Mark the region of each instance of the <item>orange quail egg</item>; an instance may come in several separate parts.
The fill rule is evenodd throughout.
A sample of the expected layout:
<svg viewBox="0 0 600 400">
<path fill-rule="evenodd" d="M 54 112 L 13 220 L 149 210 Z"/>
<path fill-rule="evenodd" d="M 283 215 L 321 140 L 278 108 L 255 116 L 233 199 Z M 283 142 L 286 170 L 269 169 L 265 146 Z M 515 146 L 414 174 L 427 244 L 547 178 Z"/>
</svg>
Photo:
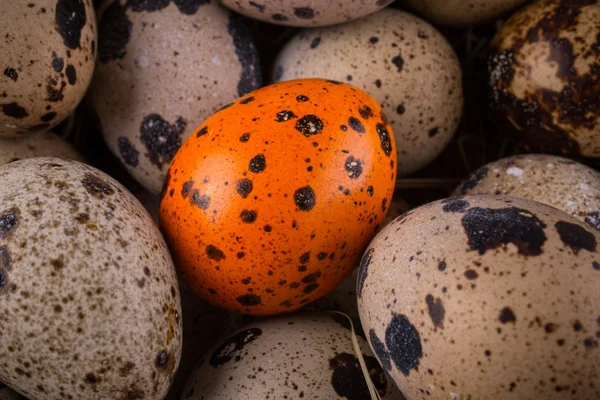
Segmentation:
<svg viewBox="0 0 600 400">
<path fill-rule="evenodd" d="M 193 0 L 189 1 L 118 1 L 104 2 L 104 8 L 99 14 L 99 60 L 89 96 L 90 103 L 97 113 L 105 140 L 113 153 L 117 155 L 136 180 L 155 194 L 159 193 L 170 162 L 185 139 L 207 118 L 222 107 L 249 92 L 259 88 L 261 84 L 261 73 L 257 52 L 241 18 L 218 5 L 216 1 Z"/>
<path fill-rule="evenodd" d="M 126 189 L 107 175 L 85 164 L 53 158 L 32 158 L 11 163 L 0 167 L 0 356 L 0 380 L 32 400 L 87 399 L 130 399 L 163 400 L 178 368 L 181 351 L 181 308 L 176 274 L 166 245 L 149 215 Z"/>
<path fill-rule="evenodd" d="M 252 18 L 265 22 L 282 25 L 305 27 L 331 25 L 353 20 L 370 14 L 392 3 L 393 0 L 294 0 L 278 0 L 221 0 L 223 4 L 235 11 Z"/>
<path fill-rule="evenodd" d="M 22 159 L 37 157 L 54 157 L 79 161 L 84 161 L 83 156 L 70 144 L 57 135 L 51 132 L 41 132 L 41 133 L 29 135 L 17 138 L 9 138 L 0 140 L 0 165 L 2 165 Z"/>
<path fill-rule="evenodd" d="M 371 400 L 363 373 L 353 348 L 349 322 L 344 316 L 316 313 L 304 313 L 254 322 L 241 328 L 202 358 L 189 378 L 182 400 L 277 399 L 295 399 L 302 398 L 320 400 L 346 399 L 355 400 Z M 359 334 L 358 338 L 371 379 L 383 400 L 399 400 L 404 398 L 393 385 L 369 350 L 365 339 Z"/>
<path fill-rule="evenodd" d="M 489 22 L 526 3 L 528 0 L 402 0 L 402 4 L 415 11 L 433 23 L 457 27 L 463 27 L 476 25 Z"/>
<path fill-rule="evenodd" d="M 406 213 L 385 227 L 371 243 L 362 260 L 357 283 L 358 304 L 361 321 L 371 346 L 382 365 L 409 399 L 468 399 L 489 400 L 504 399 L 587 400 L 600 398 L 600 299 L 598 292 L 600 277 L 600 235 L 583 222 L 560 210 L 534 201 L 513 197 L 480 195 L 451 198 L 431 203 Z"/>
<path fill-rule="evenodd" d="M 327 28 L 306 30 L 299 33 L 285 46 L 276 59 L 273 78 L 276 82 L 300 78 L 318 77 L 347 82 L 364 90 L 375 98 L 387 116 L 395 136 L 398 159 L 397 168 L 399 176 L 407 175 L 420 169 L 432 161 L 446 146 L 452 138 L 458 126 L 463 106 L 462 82 L 460 65 L 454 51 L 444 37 L 432 26 L 420 18 L 402 11 L 388 8 L 360 20 Z"/>
<path fill-rule="evenodd" d="M 459 195 L 472 194 L 499 194 L 525 198 L 551 205 L 585 221 L 600 232 L 600 173 L 584 165 L 568 159 L 550 155 L 528 154 L 509 157 L 487 164 L 474 172 L 456 189 L 455 194 Z"/>
<path fill-rule="evenodd" d="M 0 53 L 2 57 L 0 67 L 0 137 L 12 137 L 30 132 L 45 131 L 58 124 L 73 112 L 84 96 L 93 74 L 96 50 L 96 19 L 91 0 L 39 0 L 33 1 L 3 0 L 0 15 Z"/>
</svg>

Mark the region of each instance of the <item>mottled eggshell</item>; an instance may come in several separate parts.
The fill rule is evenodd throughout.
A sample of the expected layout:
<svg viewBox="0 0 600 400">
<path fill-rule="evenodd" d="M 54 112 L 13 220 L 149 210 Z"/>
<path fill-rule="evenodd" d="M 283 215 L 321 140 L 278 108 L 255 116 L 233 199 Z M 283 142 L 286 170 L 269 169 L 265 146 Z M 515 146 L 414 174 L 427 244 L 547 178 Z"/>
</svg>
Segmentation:
<svg viewBox="0 0 600 400">
<path fill-rule="evenodd" d="M 3 0 L 0 15 L 0 53 L 2 57 L 0 68 L 0 137 L 12 137 L 30 132 L 45 131 L 56 125 L 72 113 L 84 96 L 93 74 L 96 49 L 96 19 L 91 0 L 40 0 L 32 1 Z"/>
<path fill-rule="evenodd" d="M 57 135 L 51 132 L 42 132 L 35 134 L 29 135 L 17 138 L 9 138 L 0 140 L 0 165 L 2 165 L 23 159 L 37 157 L 53 157 L 84 162 L 83 156 L 70 144 Z"/>
<path fill-rule="evenodd" d="M 526 3 L 528 0 L 401 0 L 400 4 L 404 5 L 418 13 L 431 22 L 438 24 L 456 27 L 464 27 L 477 25 L 492 21 L 502 16 L 508 12 Z"/>
<path fill-rule="evenodd" d="M 384 228 L 372 242 L 361 263 L 357 287 L 360 318 L 375 354 L 406 396 L 411 399 L 559 399 L 584 400 L 600 398 L 600 299 L 598 292 L 600 273 L 599 234 L 581 221 L 558 209 L 534 201 L 514 197 L 478 195 L 452 198 L 428 204 L 403 215 Z"/>
<path fill-rule="evenodd" d="M 459 195 L 472 194 L 498 194 L 526 198 L 547 204 L 562 210 L 586 222 L 600 232 L 600 173 L 584 165 L 568 159 L 556 156 L 531 154 L 509 157 L 487 164 L 474 172 L 456 189 L 455 194 Z"/>
<path fill-rule="evenodd" d="M 370 14 L 392 3 L 394 0 L 313 0 L 309 1 L 303 0 L 261 0 L 256 2 L 251 0 L 221 0 L 223 4 L 235 11 L 252 18 L 273 24 L 306 27 L 326 26 L 354 20 Z"/>
<path fill-rule="evenodd" d="M 419 18 L 399 10 L 385 9 L 366 18 L 350 23 L 332 27 L 304 31 L 298 34 L 285 46 L 276 59 L 274 71 L 274 81 L 282 81 L 299 78 L 318 77 L 345 81 L 366 91 L 376 99 L 388 117 L 396 139 L 398 158 L 398 175 L 403 176 L 419 170 L 430 162 L 445 148 L 457 129 L 463 106 L 461 70 L 457 57 L 446 39 L 431 25 Z"/>
<path fill-rule="evenodd" d="M 190 376 L 181 400 L 214 400 L 245 399 L 251 400 L 274 399 L 295 399 L 302 398 L 320 400 L 340 399 L 371 400 L 366 383 L 352 344 L 349 320 L 341 316 L 316 313 L 304 313 L 252 323 L 243 327 L 200 360 L 196 369 Z M 382 399 L 404 399 L 372 355 L 364 337 L 358 336 L 358 341 L 361 347 L 370 376 Z"/>
<path fill-rule="evenodd" d="M 267 315 L 292 311 L 325 295 L 347 277 L 358 263 L 364 250 L 383 222 L 391 200 L 395 183 L 396 157 L 393 135 L 379 105 L 365 92 L 346 84 L 318 79 L 304 79 L 271 85 L 250 94 L 205 121 L 176 154 L 166 179 L 159 212 L 160 224 L 183 276 L 196 292 L 213 304 L 244 314 Z"/>
<path fill-rule="evenodd" d="M 600 1 L 537 1 L 524 8 L 511 17 L 497 34 L 492 43 L 489 62 L 491 101 L 493 112 L 501 130 L 512 136 L 529 151 L 560 154 L 576 157 L 600 157 L 600 39 L 599 35 Z"/>
<path fill-rule="evenodd" d="M 257 52 L 242 19 L 215 3 L 202 0 L 182 1 L 130 1 L 118 0 L 110 4 L 101 14 L 99 25 L 99 60 L 89 96 L 90 103 L 98 115 L 105 140 L 110 148 L 121 160 L 136 180 L 152 192 L 159 193 L 170 162 L 182 143 L 199 124 L 220 108 L 261 85 L 261 72 Z"/>
<path fill-rule="evenodd" d="M 53 158 L 33 158 L 10 163 L 0 168 L 0 314 L 0 379 L 32 400 L 85 399 L 96 400 L 125 399 L 163 400 L 179 364 L 181 349 L 181 314 L 179 292 L 173 264 L 164 241 L 149 215 L 126 189 L 107 175 L 85 164 Z"/>
</svg>

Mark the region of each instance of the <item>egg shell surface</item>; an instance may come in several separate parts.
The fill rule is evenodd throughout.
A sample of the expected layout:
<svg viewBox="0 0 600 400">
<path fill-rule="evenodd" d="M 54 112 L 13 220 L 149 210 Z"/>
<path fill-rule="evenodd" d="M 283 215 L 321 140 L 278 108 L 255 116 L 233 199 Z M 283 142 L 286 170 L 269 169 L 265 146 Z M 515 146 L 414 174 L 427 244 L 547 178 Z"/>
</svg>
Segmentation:
<svg viewBox="0 0 600 400">
<path fill-rule="evenodd" d="M 600 1 L 537 1 L 519 10 L 501 28 L 492 41 L 488 63 L 490 78 L 492 112 L 501 131 L 513 137 L 529 152 L 552 153 L 575 157 L 600 157 L 600 36 Z"/>
<path fill-rule="evenodd" d="M 129 1 L 119 0 L 108 4 L 100 15 L 99 28 L 99 60 L 89 96 L 89 103 L 98 115 L 103 135 L 111 151 L 118 156 L 133 177 L 153 193 L 159 194 L 171 159 L 184 141 L 199 124 L 224 105 L 261 86 L 261 71 L 257 53 L 251 38 L 241 18 L 214 2 L 199 0 L 186 1 Z"/>
<path fill-rule="evenodd" d="M 254 322 L 242 327 L 233 335 L 214 348 L 203 357 L 189 379 L 181 400 L 195 400 L 246 399 L 250 400 L 298 398 L 324 399 L 371 400 L 363 374 L 353 348 L 349 321 L 343 316 L 318 313 L 304 313 Z M 376 389 L 384 400 L 399 400 L 404 399 L 372 355 L 364 338 L 359 335 L 357 339 L 363 352 L 367 368 Z"/>
<path fill-rule="evenodd" d="M 97 39 L 95 14 L 91 0 L 56 0 L 16 1 L 2 1 L 2 11 L 0 15 L 0 53 L 2 57 L 0 68 L 0 137 L 13 137 L 23 134 L 48 130 L 62 121 L 73 112 L 84 96 L 93 74 L 95 60 Z"/>
<path fill-rule="evenodd" d="M 2 321 L 0 328 L 0 380 L 32 400 L 53 400 L 72 398 L 95 400 L 134 399 L 163 400 L 178 367 L 181 351 L 181 309 L 176 274 L 167 248 L 158 230 L 145 210 L 125 188 L 107 175 L 85 164 L 53 158 L 32 158 L 0 166 L 0 314 Z"/>
<path fill-rule="evenodd" d="M 398 161 L 398 176 L 405 176 L 422 168 L 433 160 L 451 140 L 459 124 L 463 107 L 462 76 L 460 65 L 456 55 L 444 36 L 428 23 L 420 18 L 399 10 L 388 8 L 360 20 L 325 28 L 305 30 L 299 33 L 290 40 L 276 58 L 273 81 L 282 81 L 301 78 L 324 78 L 347 82 L 364 90 L 376 99 L 388 117 L 395 136 Z"/>
<path fill-rule="evenodd" d="M 533 201 L 514 197 L 480 195 L 449 198 L 434 202 L 408 212 L 385 227 L 371 243 L 362 260 L 357 285 L 359 312 L 363 328 L 378 359 L 406 396 L 411 399 L 573 399 L 591 399 L 600 397 L 600 298 L 597 294 L 600 274 L 599 234 L 581 221 L 558 209 Z"/>
<path fill-rule="evenodd" d="M 42 133 L 28 135 L 16 138 L 6 139 L 0 140 L 0 165 L 2 165 L 23 159 L 37 157 L 52 157 L 83 162 L 84 158 L 72 145 L 57 135 L 51 132 L 40 132 Z"/>
<path fill-rule="evenodd" d="M 205 121 L 176 154 L 166 179 L 159 214 L 161 226 L 183 276 L 196 292 L 213 304 L 244 314 L 273 314 L 292 311 L 328 293 L 350 274 L 367 245 L 382 224 L 391 201 L 395 182 L 396 158 L 393 134 L 381 109 L 373 99 L 361 90 L 342 83 L 317 79 L 306 79 L 275 84 L 249 94 Z"/>
</svg>

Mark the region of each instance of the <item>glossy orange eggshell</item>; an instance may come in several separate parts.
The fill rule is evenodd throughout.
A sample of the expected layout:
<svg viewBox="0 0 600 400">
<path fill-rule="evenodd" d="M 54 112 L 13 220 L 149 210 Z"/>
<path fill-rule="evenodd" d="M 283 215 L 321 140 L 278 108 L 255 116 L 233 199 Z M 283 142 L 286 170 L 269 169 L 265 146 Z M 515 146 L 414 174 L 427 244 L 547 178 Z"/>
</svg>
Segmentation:
<svg viewBox="0 0 600 400">
<path fill-rule="evenodd" d="M 257 315 L 269 315 L 292 311 L 327 294 L 349 275 L 385 218 L 394 191 L 396 164 L 394 136 L 380 107 L 368 94 L 350 85 L 318 79 L 304 79 L 275 84 L 251 93 L 213 115 L 194 132 L 174 157 L 165 181 L 160 208 L 160 224 L 183 276 L 195 291 L 213 304 L 241 313 Z"/>
</svg>

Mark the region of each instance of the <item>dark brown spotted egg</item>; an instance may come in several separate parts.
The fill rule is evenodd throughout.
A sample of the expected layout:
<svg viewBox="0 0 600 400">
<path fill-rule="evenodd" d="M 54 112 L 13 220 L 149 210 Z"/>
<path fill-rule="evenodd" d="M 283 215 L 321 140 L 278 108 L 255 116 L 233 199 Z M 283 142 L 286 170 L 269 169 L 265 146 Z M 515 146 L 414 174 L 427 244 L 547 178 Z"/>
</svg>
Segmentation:
<svg viewBox="0 0 600 400">
<path fill-rule="evenodd" d="M 361 88 L 373 96 L 387 115 L 396 139 L 398 160 L 397 167 L 399 176 L 409 175 L 425 166 L 441 153 L 452 138 L 458 126 L 463 107 L 462 74 L 458 60 L 453 50 L 442 34 L 424 20 L 403 11 L 389 8 L 354 22 L 325 28 L 302 31 L 292 38 L 279 54 L 275 62 L 273 81 L 283 81 L 300 78 L 318 77 L 343 81 Z"/>
<path fill-rule="evenodd" d="M 145 210 L 125 188 L 107 175 L 85 164 L 53 158 L 32 158 L 11 163 L 0 167 L 0 357 L 0 380 L 32 400 L 87 399 L 128 399 L 163 400 L 178 367 L 181 351 L 181 311 L 178 285 L 172 261 L 160 233 Z"/>
<path fill-rule="evenodd" d="M 371 400 L 365 378 L 353 348 L 349 321 L 343 316 L 317 313 L 304 313 L 255 322 L 241 328 L 205 355 L 199 362 L 194 372 L 190 376 L 181 400 L 277 399 L 299 399 L 332 400 L 336 399 L 361 400 Z M 376 389 L 383 400 L 399 400 L 403 398 L 371 353 L 361 331 L 358 340 L 364 355 L 366 366 Z"/>
<path fill-rule="evenodd" d="M 500 194 L 526 198 L 550 205 L 562 210 L 586 222 L 600 232 L 600 173 L 584 165 L 568 159 L 551 155 L 527 154 L 505 158 L 488 164 L 475 171 L 456 189 L 455 194 L 459 195 L 472 194 Z"/>
<path fill-rule="evenodd" d="M 394 0 L 288 0 L 284 1 L 280 0 L 221 0 L 223 4 L 235 11 L 257 20 L 274 24 L 303 27 L 326 26 L 354 20 L 363 17 L 391 4 Z"/>
<path fill-rule="evenodd" d="M 16 138 L 8 138 L 0 140 L 0 165 L 2 165 L 23 159 L 37 157 L 53 157 L 84 162 L 83 156 L 70 144 L 57 135 L 51 132 L 43 132 Z"/>
<path fill-rule="evenodd" d="M 456 27 L 467 27 L 489 22 L 526 3 L 528 0 L 403 0 L 402 4 L 418 13 L 433 23 Z"/>
<path fill-rule="evenodd" d="M 99 60 L 89 96 L 90 103 L 98 115 L 104 138 L 113 153 L 117 155 L 135 179 L 152 192 L 159 193 L 170 162 L 181 145 L 197 126 L 220 108 L 251 91 L 261 86 L 261 72 L 256 49 L 240 17 L 219 6 L 216 1 L 195 0 L 185 1 L 131 1 L 104 2 L 99 15 Z"/>
<path fill-rule="evenodd" d="M 583 222 L 558 209 L 530 200 L 513 197 L 480 195 L 449 198 L 428 204 L 404 214 L 385 227 L 372 242 L 361 263 L 357 285 L 358 303 L 362 325 L 380 362 L 409 399 L 561 399 L 583 400 L 600 398 L 600 298 L 597 291 L 600 278 L 600 235 Z"/>
<path fill-rule="evenodd" d="M 2 8 L 0 14 L 0 53 L 2 57 L 0 64 L 0 137 L 9 137 L 30 132 L 45 131 L 56 125 L 72 113 L 83 98 L 93 74 L 96 50 L 96 20 L 91 0 L 35 0 L 31 1 L 2 1 Z"/>
<path fill-rule="evenodd" d="M 501 128 L 529 151 L 560 154 L 575 157 L 600 157 L 600 26 L 600 2 L 596 0 L 586 1 L 538 1 L 522 9 L 510 18 L 498 33 L 492 43 L 489 64 L 492 108 L 497 121 Z"/>
</svg>

